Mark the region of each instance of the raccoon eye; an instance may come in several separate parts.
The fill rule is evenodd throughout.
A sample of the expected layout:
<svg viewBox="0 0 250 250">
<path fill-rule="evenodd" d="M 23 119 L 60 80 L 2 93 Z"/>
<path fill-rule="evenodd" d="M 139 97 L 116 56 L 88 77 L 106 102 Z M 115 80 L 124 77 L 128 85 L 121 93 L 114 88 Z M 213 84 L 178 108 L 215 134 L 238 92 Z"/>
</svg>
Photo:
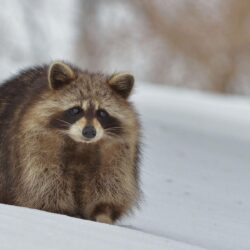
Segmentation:
<svg viewBox="0 0 250 250">
<path fill-rule="evenodd" d="M 74 116 L 79 114 L 83 112 L 83 111 L 81 107 L 74 107 L 70 109 L 69 108 L 68 113 L 73 116 Z"/>
<path fill-rule="evenodd" d="M 109 116 L 107 112 L 105 110 L 101 109 L 99 110 L 97 110 L 97 116 L 103 119 L 107 118 Z"/>
</svg>

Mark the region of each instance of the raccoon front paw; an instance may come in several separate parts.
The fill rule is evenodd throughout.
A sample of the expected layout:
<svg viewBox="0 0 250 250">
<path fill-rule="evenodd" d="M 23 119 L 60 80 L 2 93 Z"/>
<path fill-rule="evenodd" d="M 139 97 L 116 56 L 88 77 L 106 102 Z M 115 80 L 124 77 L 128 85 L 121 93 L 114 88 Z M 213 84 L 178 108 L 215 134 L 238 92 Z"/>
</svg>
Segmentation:
<svg viewBox="0 0 250 250">
<path fill-rule="evenodd" d="M 96 214 L 95 221 L 97 222 L 109 224 L 113 224 L 113 220 L 111 219 L 109 215 L 105 214 L 98 214 L 97 216 Z"/>
<path fill-rule="evenodd" d="M 93 220 L 99 222 L 103 223 L 112 224 L 120 217 L 121 213 L 121 209 L 120 209 L 112 204 L 101 203 L 96 206 L 91 216 Z"/>
</svg>

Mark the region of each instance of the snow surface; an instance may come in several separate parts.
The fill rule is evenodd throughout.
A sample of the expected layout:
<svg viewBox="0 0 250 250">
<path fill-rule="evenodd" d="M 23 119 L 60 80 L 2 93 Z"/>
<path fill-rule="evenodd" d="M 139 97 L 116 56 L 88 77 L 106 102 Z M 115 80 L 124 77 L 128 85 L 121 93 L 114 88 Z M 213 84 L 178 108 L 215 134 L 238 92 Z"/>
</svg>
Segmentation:
<svg viewBox="0 0 250 250">
<path fill-rule="evenodd" d="M 78 0 L 44 0 L 40 1 L 26 0 L 21 1 L 19 0 L 1 0 L 0 25 L 0 32 L 1 36 L 0 43 L 0 79 L 1 81 L 8 78 L 11 74 L 15 74 L 20 70 L 30 66 L 49 62 L 55 59 L 65 58 L 69 61 L 74 61 L 75 53 L 77 31 L 76 30 L 77 18 L 79 15 L 79 11 L 77 8 L 77 4 Z"/>
<path fill-rule="evenodd" d="M 143 84 L 137 88 L 133 98 L 141 115 L 144 134 L 143 138 L 144 146 L 141 170 L 144 199 L 139 210 L 133 215 L 120 221 L 118 225 L 112 226 L 29 209 L 10 206 L 0 205 L 0 249 L 103 249 L 157 249 L 186 250 L 205 249 L 250 250 L 250 198 L 249 194 L 250 186 L 250 101 L 242 98 L 232 97 L 223 97 Z"/>
</svg>

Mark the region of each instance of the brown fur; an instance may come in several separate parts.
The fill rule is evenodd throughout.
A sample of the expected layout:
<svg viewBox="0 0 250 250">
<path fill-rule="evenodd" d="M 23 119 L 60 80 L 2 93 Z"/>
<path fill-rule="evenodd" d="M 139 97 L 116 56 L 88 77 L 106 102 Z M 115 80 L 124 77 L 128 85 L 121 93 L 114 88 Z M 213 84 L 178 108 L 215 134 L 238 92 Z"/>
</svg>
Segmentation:
<svg viewBox="0 0 250 250">
<path fill-rule="evenodd" d="M 31 68 L 6 82 L 0 87 L 0 202 L 44 210 L 57 213 L 110 223 L 115 221 L 130 211 L 132 207 L 138 203 L 139 195 L 139 171 L 138 167 L 139 155 L 139 124 L 137 116 L 131 103 L 127 102 L 127 97 L 132 87 L 130 78 L 129 92 L 123 93 L 123 86 L 115 86 L 114 80 L 110 83 L 112 76 L 88 73 L 70 65 L 62 72 L 63 76 L 57 77 L 57 67 L 50 80 L 49 73 L 52 69 L 45 65 L 37 68 Z M 109 136 L 104 130 L 104 135 L 92 143 L 79 142 L 71 138 L 68 131 L 63 129 L 63 124 L 58 124 L 64 111 L 78 104 L 86 109 L 89 105 L 94 111 L 99 107 L 105 107 L 118 122 L 120 130 L 113 128 L 116 133 Z M 76 126 L 85 126 L 89 118 L 97 131 L 102 129 L 97 119 L 88 117 L 86 112 L 86 117 L 79 120 Z M 127 81 L 122 75 L 122 84 Z M 61 88 L 60 81 L 64 81 Z"/>
</svg>

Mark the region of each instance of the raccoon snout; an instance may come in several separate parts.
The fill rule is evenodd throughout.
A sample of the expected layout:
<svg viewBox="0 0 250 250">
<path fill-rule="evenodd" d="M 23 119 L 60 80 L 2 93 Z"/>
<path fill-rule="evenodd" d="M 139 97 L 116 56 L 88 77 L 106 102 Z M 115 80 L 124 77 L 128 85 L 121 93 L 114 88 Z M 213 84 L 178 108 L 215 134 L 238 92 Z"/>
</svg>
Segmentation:
<svg viewBox="0 0 250 250">
<path fill-rule="evenodd" d="M 87 126 L 83 129 L 82 134 L 85 138 L 90 139 L 94 138 L 96 135 L 96 129 L 93 127 L 95 126 L 89 125 Z"/>
</svg>

